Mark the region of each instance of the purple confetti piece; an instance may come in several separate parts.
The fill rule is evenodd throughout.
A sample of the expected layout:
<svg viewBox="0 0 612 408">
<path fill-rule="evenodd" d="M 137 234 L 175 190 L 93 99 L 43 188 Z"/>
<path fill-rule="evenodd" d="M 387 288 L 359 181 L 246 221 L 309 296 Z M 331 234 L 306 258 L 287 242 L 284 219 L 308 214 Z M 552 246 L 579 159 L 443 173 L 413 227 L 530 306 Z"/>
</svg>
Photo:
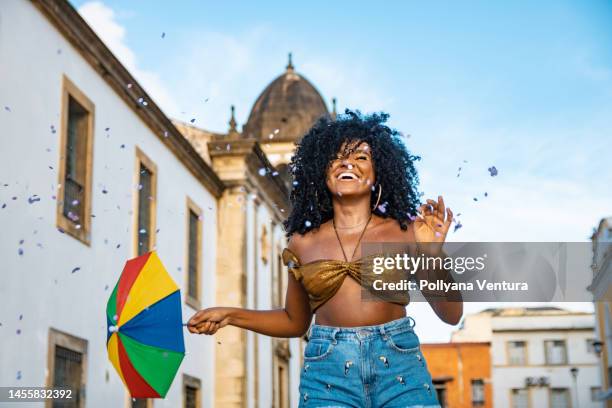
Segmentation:
<svg viewBox="0 0 612 408">
<path fill-rule="evenodd" d="M 16 332 L 17 335 L 20 335 L 21 333 L 21 329 L 17 329 Z"/>
<path fill-rule="evenodd" d="M 23 256 L 24 252 L 22 248 L 19 248 L 18 250 L 18 254 L 21 256 Z"/>
<path fill-rule="evenodd" d="M 73 274 L 81 269 L 80 267 L 75 267 L 72 271 L 71 273 Z"/>
<path fill-rule="evenodd" d="M 66 232 L 60 227 L 57 228 L 57 229 L 60 233 L 64 234 Z"/>
<path fill-rule="evenodd" d="M 23 314 L 21 314 L 20 313 L 19 318 L 20 321 L 23 320 Z"/>
<path fill-rule="evenodd" d="M 196 119 L 194 118 L 193 117 L 190 121 L 190 123 L 194 124 L 192 123 L 194 123 Z"/>
<path fill-rule="evenodd" d="M 484 194 L 485 197 L 488 197 L 488 193 L 486 191 Z"/>
<path fill-rule="evenodd" d="M 117 244 L 116 249 L 120 248 L 121 244 Z"/>
<path fill-rule="evenodd" d="M 124 149 L 125 148 L 125 144 L 122 144 L 120 147 L 120 149 Z"/>
<path fill-rule="evenodd" d="M 7 112 L 11 112 L 11 110 L 9 106 L 5 106 L 4 108 Z"/>
<path fill-rule="evenodd" d="M 24 239 L 22 239 L 19 241 L 19 245 L 22 245 L 24 243 Z"/>
<path fill-rule="evenodd" d="M 110 129 L 110 127 L 106 127 L 105 130 L 107 133 Z"/>
<path fill-rule="evenodd" d="M 457 222 L 454 228 L 454 232 L 455 232 L 459 229 L 462 228 L 462 225 L 460 221 L 457 221 Z"/>
<path fill-rule="evenodd" d="M 33 196 L 28 198 L 28 203 L 31 204 L 35 202 L 36 202 L 40 201 L 40 197 L 36 196 L 38 195 L 33 195 Z"/>
<path fill-rule="evenodd" d="M 22 376 L 22 372 L 21 371 L 17 371 L 16 379 L 19 380 L 21 380 Z"/>
<path fill-rule="evenodd" d="M 105 285 L 105 286 L 104 290 L 107 291 L 109 287 L 109 285 Z"/>
<path fill-rule="evenodd" d="M 107 194 L 108 191 L 106 189 L 102 189 L 102 193 L 105 194 Z"/>
<path fill-rule="evenodd" d="M 6 208 L 7 204 L 5 202 L 2 206 L 2 209 Z"/>
<path fill-rule="evenodd" d="M 473 201 L 477 201 L 479 200 L 475 197 L 474 196 Z"/>
<path fill-rule="evenodd" d="M 162 32 L 161 37 L 163 40 L 165 37 L 165 32 Z"/>
<path fill-rule="evenodd" d="M 13 201 L 17 200 L 17 196 L 13 196 L 12 199 Z"/>
<path fill-rule="evenodd" d="M 495 166 L 491 166 L 493 167 L 488 168 L 489 173 L 490 171 L 490 176 L 495 177 L 493 176 L 497 176 L 498 172 L 498 171 Z"/>
</svg>

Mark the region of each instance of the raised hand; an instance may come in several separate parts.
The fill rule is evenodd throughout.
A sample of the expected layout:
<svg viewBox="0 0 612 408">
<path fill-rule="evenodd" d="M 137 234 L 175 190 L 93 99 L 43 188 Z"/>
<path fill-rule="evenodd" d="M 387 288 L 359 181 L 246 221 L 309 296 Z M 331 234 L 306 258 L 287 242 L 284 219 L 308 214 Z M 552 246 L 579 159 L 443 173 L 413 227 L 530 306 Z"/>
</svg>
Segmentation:
<svg viewBox="0 0 612 408">
<path fill-rule="evenodd" d="M 453 213 L 450 208 L 446 208 L 442 196 L 438 196 L 438 202 L 431 199 L 427 199 L 425 204 L 422 204 L 419 208 L 417 216 L 414 222 L 415 239 L 417 243 L 426 243 L 425 248 L 427 248 L 429 253 L 434 254 L 438 254 L 441 250 L 451 224 L 453 220 Z"/>
</svg>

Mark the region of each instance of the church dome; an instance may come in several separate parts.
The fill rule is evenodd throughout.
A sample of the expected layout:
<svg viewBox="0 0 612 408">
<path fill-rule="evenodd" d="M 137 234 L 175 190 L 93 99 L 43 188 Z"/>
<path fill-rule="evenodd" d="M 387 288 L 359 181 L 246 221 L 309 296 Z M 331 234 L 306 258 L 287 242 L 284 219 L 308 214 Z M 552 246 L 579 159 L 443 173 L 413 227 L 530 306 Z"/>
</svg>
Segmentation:
<svg viewBox="0 0 612 408">
<path fill-rule="evenodd" d="M 321 116 L 331 117 L 325 103 L 319 92 L 306 78 L 295 72 L 291 59 L 291 54 L 289 54 L 289 62 L 284 73 L 271 82 L 258 97 L 251 111 L 247 122 L 242 132 L 243 136 L 256 138 L 263 142 L 298 141 Z"/>
</svg>

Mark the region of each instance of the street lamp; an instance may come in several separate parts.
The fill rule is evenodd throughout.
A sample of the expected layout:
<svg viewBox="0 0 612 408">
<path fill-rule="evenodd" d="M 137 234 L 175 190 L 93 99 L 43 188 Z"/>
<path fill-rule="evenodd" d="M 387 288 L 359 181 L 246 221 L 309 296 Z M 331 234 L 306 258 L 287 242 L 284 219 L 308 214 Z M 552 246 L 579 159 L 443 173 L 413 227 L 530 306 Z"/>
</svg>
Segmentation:
<svg viewBox="0 0 612 408">
<path fill-rule="evenodd" d="M 603 349 L 603 342 L 597 340 L 593 342 L 593 348 L 595 352 L 598 356 L 599 357 Z"/>
<path fill-rule="evenodd" d="M 573 379 L 574 386 L 575 402 L 575 408 L 579 408 L 578 390 L 577 383 L 577 378 L 579 370 L 577 367 L 572 367 L 571 369 L 570 367 L 570 372 Z"/>
</svg>

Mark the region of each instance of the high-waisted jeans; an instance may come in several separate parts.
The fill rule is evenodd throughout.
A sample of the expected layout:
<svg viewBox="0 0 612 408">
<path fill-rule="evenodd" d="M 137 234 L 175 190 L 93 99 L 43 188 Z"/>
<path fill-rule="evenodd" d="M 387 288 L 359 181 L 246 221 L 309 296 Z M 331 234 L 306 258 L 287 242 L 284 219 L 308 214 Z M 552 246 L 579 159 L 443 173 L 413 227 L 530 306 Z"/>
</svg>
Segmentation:
<svg viewBox="0 0 612 408">
<path fill-rule="evenodd" d="M 301 369 L 299 389 L 300 393 L 299 408 L 320 407 L 391 408 L 407 407 L 432 408 L 440 407 L 430 374 L 420 348 L 420 342 L 413 329 L 415 323 L 412 317 L 408 316 L 379 325 L 350 327 L 335 327 L 314 324 L 304 352 L 304 363 Z"/>
</svg>

